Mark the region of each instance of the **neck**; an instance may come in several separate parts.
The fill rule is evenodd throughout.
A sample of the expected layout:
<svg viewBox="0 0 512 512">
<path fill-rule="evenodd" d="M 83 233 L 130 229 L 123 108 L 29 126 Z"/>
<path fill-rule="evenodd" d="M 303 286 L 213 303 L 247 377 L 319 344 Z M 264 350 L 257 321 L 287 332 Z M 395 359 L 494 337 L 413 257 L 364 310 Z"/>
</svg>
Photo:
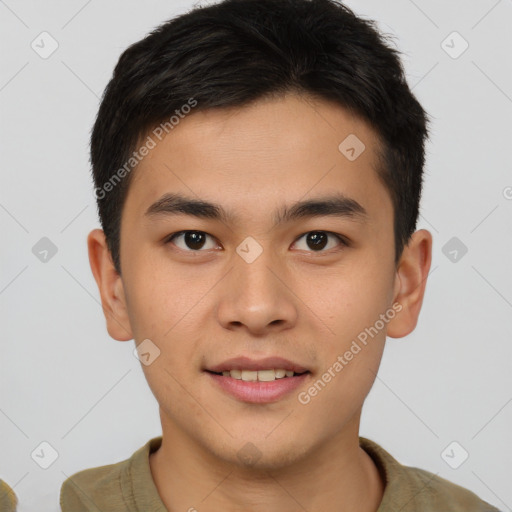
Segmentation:
<svg viewBox="0 0 512 512">
<path fill-rule="evenodd" d="M 218 458 L 200 446 L 184 432 L 171 423 L 163 421 L 162 446 L 150 456 L 150 467 L 157 489 L 164 504 L 168 510 L 176 510 L 210 512 L 221 510 L 228 512 L 244 509 L 253 512 L 295 512 L 299 510 L 321 510 L 327 512 L 376 512 L 382 499 L 384 485 L 381 475 L 370 457 L 359 445 L 359 415 L 341 432 L 293 464 L 276 468 L 257 469 L 240 466 Z"/>
</svg>

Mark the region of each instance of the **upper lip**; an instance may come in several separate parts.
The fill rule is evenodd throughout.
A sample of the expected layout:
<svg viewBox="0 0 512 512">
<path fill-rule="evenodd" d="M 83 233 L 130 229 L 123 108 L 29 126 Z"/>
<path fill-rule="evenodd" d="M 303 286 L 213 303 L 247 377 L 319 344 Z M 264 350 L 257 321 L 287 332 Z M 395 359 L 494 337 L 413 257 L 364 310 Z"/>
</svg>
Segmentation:
<svg viewBox="0 0 512 512">
<path fill-rule="evenodd" d="M 254 371 L 270 369 L 282 369 L 292 371 L 296 373 L 302 373 L 308 371 L 308 369 L 298 364 L 281 357 L 274 356 L 261 359 L 254 359 L 244 356 L 240 356 L 235 358 L 229 359 L 216 365 L 205 368 L 209 371 L 219 373 L 224 371 L 237 370 L 249 370 Z"/>
</svg>

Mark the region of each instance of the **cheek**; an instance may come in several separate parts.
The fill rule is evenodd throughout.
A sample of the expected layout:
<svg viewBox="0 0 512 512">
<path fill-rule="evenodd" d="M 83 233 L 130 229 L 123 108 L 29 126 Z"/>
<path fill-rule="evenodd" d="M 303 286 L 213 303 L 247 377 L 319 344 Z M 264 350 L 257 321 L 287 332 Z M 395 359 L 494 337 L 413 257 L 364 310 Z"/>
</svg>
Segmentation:
<svg viewBox="0 0 512 512">
<path fill-rule="evenodd" d="M 127 270 L 128 281 L 125 285 L 128 312 L 135 340 L 139 343 L 148 338 L 155 346 L 159 356 L 150 366 L 142 366 L 150 385 L 154 382 L 170 381 L 166 370 L 176 376 L 181 375 L 194 368 L 183 364 L 184 361 L 195 361 L 194 356 L 198 349 L 199 338 L 197 334 L 198 316 L 203 314 L 201 301 L 207 293 L 211 285 L 208 280 L 198 279 L 191 280 L 190 272 L 178 271 L 165 262 L 158 262 L 140 257 L 138 261 L 134 258 L 129 273 Z"/>
<path fill-rule="evenodd" d="M 129 277 L 125 287 L 128 311 L 136 339 L 143 338 L 171 338 L 174 332 L 186 328 L 194 311 L 194 307 L 201 299 L 205 292 L 202 285 L 195 280 L 191 281 L 190 276 L 182 270 L 178 271 L 169 265 L 162 265 L 162 263 L 140 258 L 140 262 L 134 261 L 127 273 Z"/>
<path fill-rule="evenodd" d="M 309 418 L 314 417 L 315 421 L 307 425 L 312 435 L 325 436 L 335 436 L 347 422 L 354 420 L 366 398 L 374 382 L 383 350 L 383 341 L 375 339 L 372 344 L 364 348 L 341 368 L 335 365 L 336 357 L 326 365 L 325 370 L 300 397 L 301 401 L 299 406 Z M 343 355 L 342 351 L 339 355 Z"/>
<path fill-rule="evenodd" d="M 361 331 L 360 326 L 366 322 L 354 316 L 346 316 L 345 322 L 341 321 L 334 327 L 336 335 L 324 350 L 321 366 L 308 388 L 298 397 L 299 407 L 308 418 L 315 418 L 314 424 L 308 425 L 308 429 L 313 429 L 312 435 L 325 436 L 335 436 L 346 423 L 353 420 L 358 413 L 375 380 L 385 343 L 385 337 L 382 332 L 372 337 L 368 336 L 364 343 L 357 338 Z"/>
<path fill-rule="evenodd" d="M 325 280 L 324 293 L 317 296 L 317 301 L 324 313 L 319 315 L 330 329 L 323 341 L 323 366 L 303 400 L 310 402 L 304 407 L 311 407 L 311 413 L 316 417 L 325 416 L 328 410 L 335 426 L 355 414 L 373 385 L 385 345 L 387 323 L 394 317 L 394 310 L 388 315 L 392 293 L 392 273 L 390 265 L 384 266 L 378 258 L 368 255 L 360 258 L 357 265 L 350 266 Z"/>
<path fill-rule="evenodd" d="M 393 290 L 393 274 L 367 258 L 358 265 L 348 265 L 333 272 L 304 284 L 299 296 L 305 297 L 304 302 L 316 315 L 321 321 L 319 326 L 322 332 L 333 341 L 332 346 L 335 350 L 340 350 L 358 336 L 361 331 L 374 325 L 381 315 L 389 308 Z M 312 281 L 316 283 L 315 287 L 311 286 Z"/>
</svg>

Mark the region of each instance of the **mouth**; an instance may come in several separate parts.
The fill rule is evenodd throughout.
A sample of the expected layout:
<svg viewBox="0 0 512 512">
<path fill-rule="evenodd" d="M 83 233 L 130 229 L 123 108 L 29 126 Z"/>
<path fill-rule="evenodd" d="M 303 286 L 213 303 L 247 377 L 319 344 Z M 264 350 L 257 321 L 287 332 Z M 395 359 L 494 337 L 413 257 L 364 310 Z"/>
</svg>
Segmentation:
<svg viewBox="0 0 512 512">
<path fill-rule="evenodd" d="M 282 358 L 274 357 L 257 361 L 246 357 L 239 357 L 204 369 L 205 373 L 209 376 L 216 389 L 219 390 L 238 401 L 261 404 L 279 401 L 305 383 L 310 377 L 311 371 L 298 364 Z"/>
<path fill-rule="evenodd" d="M 224 377 L 228 377 L 246 382 L 271 382 L 280 379 L 285 379 L 299 376 L 311 373 L 307 370 L 302 372 L 294 372 L 293 370 L 279 369 L 247 370 L 248 369 L 235 369 L 227 371 L 217 372 L 206 370 L 205 371 L 212 374 Z"/>
</svg>

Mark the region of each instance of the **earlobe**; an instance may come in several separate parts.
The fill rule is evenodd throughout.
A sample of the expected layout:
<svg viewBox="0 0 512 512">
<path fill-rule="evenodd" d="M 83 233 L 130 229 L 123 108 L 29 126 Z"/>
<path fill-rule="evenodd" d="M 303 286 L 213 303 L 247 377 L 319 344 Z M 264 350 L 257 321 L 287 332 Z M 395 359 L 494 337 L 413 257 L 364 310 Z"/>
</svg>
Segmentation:
<svg viewBox="0 0 512 512">
<path fill-rule="evenodd" d="M 89 233 L 87 240 L 89 258 L 90 266 L 99 290 L 101 298 L 102 306 L 107 325 L 107 329 L 111 337 L 119 341 L 127 341 L 133 339 L 133 335 L 129 321 L 122 279 L 115 269 L 106 241 L 104 232 L 100 229 L 95 229 Z"/>
<path fill-rule="evenodd" d="M 416 326 L 421 308 L 425 291 L 427 279 L 431 264 L 432 252 L 432 236 L 429 231 L 422 229 L 413 233 L 409 242 L 403 251 L 396 271 L 394 303 L 398 303 L 401 307 L 400 312 L 388 323 L 387 336 L 395 338 L 403 337 L 413 331 Z"/>
</svg>

